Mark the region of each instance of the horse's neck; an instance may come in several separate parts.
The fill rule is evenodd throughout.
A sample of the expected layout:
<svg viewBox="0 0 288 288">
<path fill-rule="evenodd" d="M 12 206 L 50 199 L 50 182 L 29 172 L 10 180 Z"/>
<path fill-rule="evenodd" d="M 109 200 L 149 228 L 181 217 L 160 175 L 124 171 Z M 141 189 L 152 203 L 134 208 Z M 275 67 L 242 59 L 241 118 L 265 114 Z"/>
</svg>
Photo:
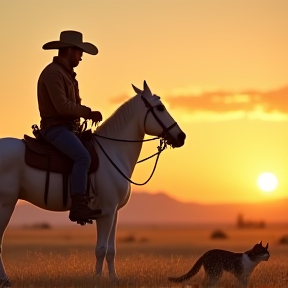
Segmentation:
<svg viewBox="0 0 288 288">
<path fill-rule="evenodd" d="M 123 139 L 124 134 L 131 139 L 137 139 L 138 136 L 144 137 L 144 127 L 140 125 L 143 124 L 140 120 L 141 116 L 141 108 L 140 104 L 142 101 L 139 95 L 136 96 L 127 101 L 118 108 L 97 130 L 96 133 L 97 134 L 108 137 L 115 138 Z"/>
<path fill-rule="evenodd" d="M 119 108 L 97 129 L 96 134 L 106 137 L 125 140 L 143 140 L 145 135 L 144 130 L 144 116 L 139 102 L 142 101 L 140 97 L 136 96 L 131 99 L 125 103 Z M 127 169 L 129 174 L 132 174 L 135 165 L 139 157 L 141 150 L 142 146 L 142 142 L 122 142 L 98 138 L 97 140 L 104 144 L 107 151 L 107 153 L 113 153 L 113 155 L 117 155 L 117 161 L 121 162 Z"/>
</svg>

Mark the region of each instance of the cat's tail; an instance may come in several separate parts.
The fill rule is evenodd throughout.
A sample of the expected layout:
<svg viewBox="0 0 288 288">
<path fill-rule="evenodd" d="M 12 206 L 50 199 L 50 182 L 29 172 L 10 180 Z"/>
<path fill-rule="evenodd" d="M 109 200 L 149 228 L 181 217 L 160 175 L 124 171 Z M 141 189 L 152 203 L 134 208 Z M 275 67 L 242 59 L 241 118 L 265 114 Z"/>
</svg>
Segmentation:
<svg viewBox="0 0 288 288">
<path fill-rule="evenodd" d="M 190 270 L 185 274 L 179 277 L 168 277 L 168 278 L 170 281 L 178 283 L 187 280 L 192 277 L 196 275 L 199 271 L 202 265 L 203 261 L 203 256 L 201 256 Z"/>
</svg>

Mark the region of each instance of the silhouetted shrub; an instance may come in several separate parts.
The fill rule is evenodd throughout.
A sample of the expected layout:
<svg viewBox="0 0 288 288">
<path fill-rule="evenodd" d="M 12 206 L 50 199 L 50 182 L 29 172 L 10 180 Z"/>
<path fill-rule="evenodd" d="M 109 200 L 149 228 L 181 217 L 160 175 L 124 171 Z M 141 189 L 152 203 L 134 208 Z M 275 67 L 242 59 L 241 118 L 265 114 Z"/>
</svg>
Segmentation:
<svg viewBox="0 0 288 288">
<path fill-rule="evenodd" d="M 288 235 L 286 235 L 282 236 L 279 240 L 279 244 L 283 244 L 288 245 Z"/>
<path fill-rule="evenodd" d="M 216 230 L 213 232 L 212 233 L 210 237 L 212 239 L 225 239 L 229 237 L 222 231 L 220 230 Z"/>
<path fill-rule="evenodd" d="M 136 237 L 133 235 L 129 235 L 120 239 L 118 239 L 122 242 L 136 242 Z"/>
</svg>

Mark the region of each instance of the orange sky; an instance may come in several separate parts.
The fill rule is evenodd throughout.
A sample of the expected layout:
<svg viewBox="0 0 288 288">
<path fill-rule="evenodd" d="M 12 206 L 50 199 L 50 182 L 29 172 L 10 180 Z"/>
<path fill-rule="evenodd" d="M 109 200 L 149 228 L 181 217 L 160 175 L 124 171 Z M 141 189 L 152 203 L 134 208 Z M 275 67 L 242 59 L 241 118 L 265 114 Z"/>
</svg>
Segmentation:
<svg viewBox="0 0 288 288">
<path fill-rule="evenodd" d="M 147 191 L 152 193 L 163 191 L 180 200 L 206 203 L 221 202 L 251 202 L 288 197 L 288 98 L 288 23 L 287 16 L 288 2 L 284 0 L 204 0 L 198 1 L 156 0 L 101 0 L 63 1 L 1 0 L 0 5 L 1 64 L 0 69 L 0 137 L 12 136 L 21 138 L 24 133 L 31 135 L 31 125 L 39 122 L 36 97 L 36 84 L 41 70 L 50 62 L 56 51 L 43 51 L 42 44 L 59 38 L 60 31 L 68 29 L 82 31 L 85 40 L 93 43 L 99 48 L 99 54 L 95 57 L 85 54 L 77 72 L 83 104 L 101 111 L 105 119 L 124 101 L 134 95 L 131 83 L 141 88 L 144 78 L 153 92 L 162 98 L 172 115 L 187 135 L 186 145 L 179 149 L 169 149 L 162 154 L 155 175 L 145 187 L 135 187 L 133 191 Z M 279 187 L 269 195 L 260 191 L 256 184 L 257 176 L 263 171 L 271 171 L 278 177 Z M 148 178 L 154 161 L 138 165 L 133 176 L 134 181 L 143 182 Z M 158 143 L 144 144 L 141 158 L 155 152 Z"/>
</svg>

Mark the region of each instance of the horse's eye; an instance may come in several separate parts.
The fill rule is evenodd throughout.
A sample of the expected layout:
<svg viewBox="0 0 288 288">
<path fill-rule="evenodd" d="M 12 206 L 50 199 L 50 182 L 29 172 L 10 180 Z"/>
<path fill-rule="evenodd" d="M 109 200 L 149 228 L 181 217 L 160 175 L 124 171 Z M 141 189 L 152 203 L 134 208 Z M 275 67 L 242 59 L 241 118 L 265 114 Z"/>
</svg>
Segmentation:
<svg viewBox="0 0 288 288">
<path fill-rule="evenodd" d="M 162 111 L 161 112 L 165 110 L 165 106 L 163 105 L 159 105 L 156 107 L 158 111 Z"/>
</svg>

